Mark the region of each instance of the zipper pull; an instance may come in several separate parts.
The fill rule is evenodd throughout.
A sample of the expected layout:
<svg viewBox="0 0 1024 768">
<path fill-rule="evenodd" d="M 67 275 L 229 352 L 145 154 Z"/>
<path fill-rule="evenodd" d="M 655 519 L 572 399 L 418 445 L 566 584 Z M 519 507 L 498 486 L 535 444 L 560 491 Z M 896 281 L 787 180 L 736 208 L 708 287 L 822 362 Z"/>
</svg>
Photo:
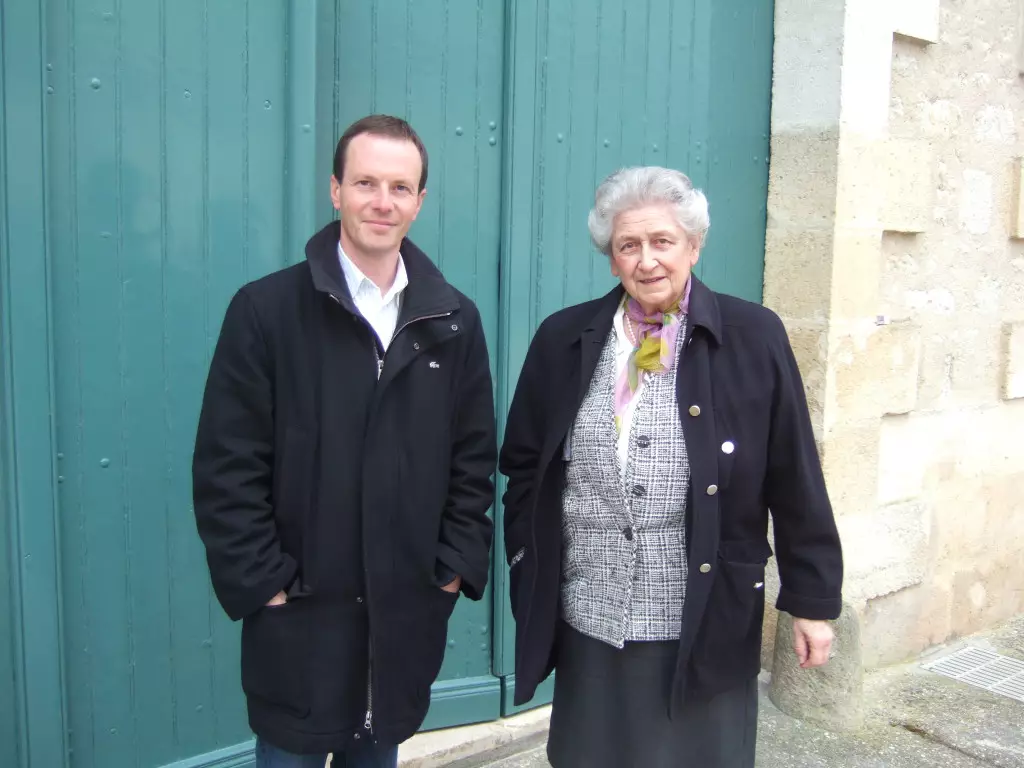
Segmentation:
<svg viewBox="0 0 1024 768">
<path fill-rule="evenodd" d="M 364 728 L 368 731 L 372 731 L 372 711 L 367 710 L 365 717 L 364 724 Z"/>
<path fill-rule="evenodd" d="M 384 362 L 382 358 L 378 357 L 377 362 L 377 379 L 379 380 L 382 374 Z"/>
</svg>

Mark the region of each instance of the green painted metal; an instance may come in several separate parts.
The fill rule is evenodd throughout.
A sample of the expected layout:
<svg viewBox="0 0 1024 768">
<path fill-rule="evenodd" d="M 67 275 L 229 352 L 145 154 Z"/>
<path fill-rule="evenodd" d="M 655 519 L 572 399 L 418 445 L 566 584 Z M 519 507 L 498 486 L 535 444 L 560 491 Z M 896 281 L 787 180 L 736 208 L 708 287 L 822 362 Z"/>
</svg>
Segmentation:
<svg viewBox="0 0 1024 768">
<path fill-rule="evenodd" d="M 604 294 L 614 283 L 605 259 L 591 247 L 585 222 L 597 184 L 611 171 L 625 165 L 657 164 L 683 169 L 709 195 L 713 228 L 696 273 L 714 288 L 758 302 L 761 298 L 767 194 L 773 21 L 772 0 L 727 5 L 706 0 L 595 0 L 525 0 L 510 4 L 507 42 L 506 127 L 499 373 L 499 414 L 505 414 L 529 343 L 539 322 L 559 308 Z M 514 668 L 514 627 L 507 603 L 507 569 L 499 558 L 495 582 L 503 603 L 496 608 L 495 672 L 510 676 Z M 534 701 L 541 704 L 550 693 L 550 684 Z"/>
<path fill-rule="evenodd" d="M 596 296 L 612 284 L 606 267 L 589 246 L 584 222 L 596 181 L 621 163 L 662 162 L 688 170 L 710 195 L 713 225 L 700 273 L 715 287 L 756 300 L 760 297 L 766 192 L 772 28 L 770 0 L 754 0 L 737 10 L 713 7 L 712 1 L 530 0 L 489 4 L 472 0 L 270 3 L 253 0 L 149 0 L 98 7 L 80 0 L 0 0 L 0 448 L 0 578 L 7 576 L 0 594 L 0 766 L 247 766 L 253 753 L 238 681 L 238 627 L 227 622 L 212 596 L 191 512 L 189 465 L 197 411 L 208 360 L 227 298 L 245 281 L 301 259 L 303 242 L 331 213 L 327 192 L 333 143 L 349 121 L 373 111 L 405 115 L 421 133 L 432 155 L 428 198 L 412 234 L 455 284 L 476 300 L 485 321 L 502 420 L 527 346 L 540 319 L 561 306 Z M 481 603 L 459 602 L 425 729 L 494 718 L 513 711 L 512 629 L 503 557 L 496 558 L 493 586 Z M 550 680 L 534 702 L 550 698 Z"/>
</svg>

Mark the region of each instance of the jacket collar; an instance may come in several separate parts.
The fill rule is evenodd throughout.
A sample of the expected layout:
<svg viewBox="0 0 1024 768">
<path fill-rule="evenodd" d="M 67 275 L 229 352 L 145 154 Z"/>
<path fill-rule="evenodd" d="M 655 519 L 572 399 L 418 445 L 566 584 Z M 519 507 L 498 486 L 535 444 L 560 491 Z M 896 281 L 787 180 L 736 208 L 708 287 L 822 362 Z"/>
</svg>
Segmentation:
<svg viewBox="0 0 1024 768">
<path fill-rule="evenodd" d="M 405 291 L 399 320 L 400 324 L 416 318 L 452 313 L 460 308 L 459 297 L 427 255 L 406 237 L 399 248 L 408 277 L 408 286 Z M 340 221 L 334 221 L 312 236 L 307 243 L 305 251 L 315 288 L 319 291 L 330 295 L 354 314 L 358 314 L 342 272 L 338 257 L 338 244 L 340 236 Z"/>
<path fill-rule="evenodd" d="M 722 339 L 721 316 L 716 295 L 695 276 L 691 276 L 691 286 L 687 321 L 690 328 L 700 327 L 706 329 L 714 339 L 717 344 L 721 344 Z M 591 339 L 603 343 L 612 326 L 613 320 L 624 293 L 623 287 L 619 284 L 597 302 L 597 310 L 583 330 L 581 336 L 584 341 Z"/>
</svg>

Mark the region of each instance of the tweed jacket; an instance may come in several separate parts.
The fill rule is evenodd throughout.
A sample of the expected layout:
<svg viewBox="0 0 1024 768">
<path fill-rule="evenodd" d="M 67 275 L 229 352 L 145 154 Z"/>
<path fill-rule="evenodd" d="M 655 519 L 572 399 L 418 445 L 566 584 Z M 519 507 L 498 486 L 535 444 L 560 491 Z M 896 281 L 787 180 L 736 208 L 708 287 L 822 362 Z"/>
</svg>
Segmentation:
<svg viewBox="0 0 1024 768">
<path fill-rule="evenodd" d="M 671 370 L 662 375 L 646 376 L 631 422 L 622 426 L 629 431 L 625 474 L 621 471 L 614 420 L 614 391 L 618 373 L 616 363 L 617 334 L 614 328 L 608 337 L 586 395 L 567 440 L 565 489 L 563 495 L 563 556 L 562 617 L 578 631 L 621 649 L 626 641 L 674 640 L 679 639 L 687 573 L 685 542 L 685 510 L 690 471 L 674 388 L 686 328 L 684 315 Z"/>
</svg>

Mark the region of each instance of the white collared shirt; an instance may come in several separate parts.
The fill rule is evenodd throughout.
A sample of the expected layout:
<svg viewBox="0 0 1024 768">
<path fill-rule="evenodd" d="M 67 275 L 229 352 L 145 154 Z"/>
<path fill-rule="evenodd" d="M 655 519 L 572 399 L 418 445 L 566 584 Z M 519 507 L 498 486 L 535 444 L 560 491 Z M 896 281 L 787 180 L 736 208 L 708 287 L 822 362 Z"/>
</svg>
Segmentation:
<svg viewBox="0 0 1024 768">
<path fill-rule="evenodd" d="M 386 351 L 395 333 L 404 292 L 408 284 L 408 278 L 403 258 L 399 255 L 396 277 L 390 289 L 382 295 L 379 287 L 363 273 L 345 253 L 339 241 L 338 248 L 339 261 L 351 297 L 358 311 L 374 330 L 379 338 L 383 348 Z"/>
<path fill-rule="evenodd" d="M 621 416 L 620 429 L 616 447 L 619 460 L 620 476 L 624 483 L 629 450 L 629 438 L 636 409 L 645 384 L 645 377 L 641 377 L 638 388 L 632 399 L 627 403 Z M 632 341 L 628 337 L 625 327 L 625 307 L 621 303 L 613 319 L 613 326 L 616 333 L 615 362 L 615 373 L 616 377 L 614 386 L 618 387 L 618 382 L 627 366 L 629 357 L 634 348 Z"/>
</svg>

